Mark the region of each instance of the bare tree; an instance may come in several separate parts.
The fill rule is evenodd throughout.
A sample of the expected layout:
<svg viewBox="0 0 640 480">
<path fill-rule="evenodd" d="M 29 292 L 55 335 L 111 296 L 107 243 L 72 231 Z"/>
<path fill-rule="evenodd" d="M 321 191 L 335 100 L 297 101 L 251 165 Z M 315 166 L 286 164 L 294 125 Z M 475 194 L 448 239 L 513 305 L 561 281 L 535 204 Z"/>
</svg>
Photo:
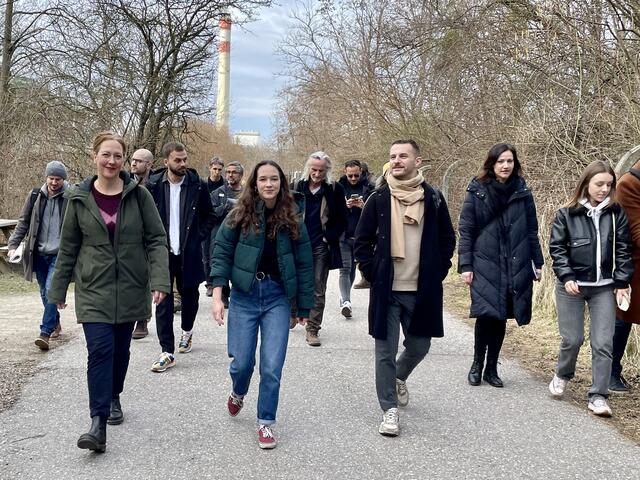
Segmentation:
<svg viewBox="0 0 640 480">
<path fill-rule="evenodd" d="M 24 184 L 30 184 L 33 180 L 8 181 L 7 172 L 18 172 L 18 177 L 38 179 L 46 161 L 55 158 L 63 159 L 75 177 L 82 177 L 92 170 L 87 159 L 90 140 L 97 130 L 113 129 L 125 135 L 133 149 L 144 146 L 154 151 L 168 138 L 181 137 L 194 141 L 194 119 L 205 118 L 212 110 L 218 21 L 222 13 L 231 10 L 237 23 L 249 21 L 257 7 L 268 5 L 271 0 L 80 0 L 71 4 L 54 0 L 1 0 L 4 14 L 2 44 L 2 114 L 0 118 L 0 141 L 5 146 L 0 163 L 0 190 L 4 212 L 15 212 L 23 199 Z"/>
</svg>

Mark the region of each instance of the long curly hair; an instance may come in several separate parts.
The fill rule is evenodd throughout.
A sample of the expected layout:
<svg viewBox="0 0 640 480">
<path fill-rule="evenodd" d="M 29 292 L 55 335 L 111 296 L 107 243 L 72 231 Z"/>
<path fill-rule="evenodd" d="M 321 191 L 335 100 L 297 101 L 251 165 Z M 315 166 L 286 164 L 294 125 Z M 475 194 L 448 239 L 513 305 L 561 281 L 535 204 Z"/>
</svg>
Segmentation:
<svg viewBox="0 0 640 480">
<path fill-rule="evenodd" d="M 274 239 L 278 230 L 282 228 L 287 228 L 292 239 L 296 240 L 300 238 L 299 215 L 298 208 L 290 191 L 284 172 L 276 162 L 271 160 L 262 160 L 253 168 L 236 207 L 229 214 L 229 226 L 233 228 L 240 227 L 243 234 L 247 234 L 251 228 L 256 233 L 260 233 L 260 221 L 256 209 L 257 204 L 260 199 L 257 189 L 257 182 L 258 172 L 261 167 L 268 165 L 275 167 L 280 179 L 280 188 L 277 195 L 274 211 L 270 217 L 266 226 L 266 231 L 268 239 Z"/>
</svg>

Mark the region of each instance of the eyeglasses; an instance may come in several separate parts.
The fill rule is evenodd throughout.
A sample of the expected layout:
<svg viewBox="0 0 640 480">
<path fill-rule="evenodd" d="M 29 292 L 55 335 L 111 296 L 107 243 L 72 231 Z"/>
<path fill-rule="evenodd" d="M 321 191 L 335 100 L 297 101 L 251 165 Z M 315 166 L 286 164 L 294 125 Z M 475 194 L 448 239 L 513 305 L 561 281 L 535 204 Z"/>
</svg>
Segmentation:
<svg viewBox="0 0 640 480">
<path fill-rule="evenodd" d="M 361 175 L 359 174 L 353 174 L 349 175 L 345 175 L 349 178 L 360 178 Z"/>
</svg>

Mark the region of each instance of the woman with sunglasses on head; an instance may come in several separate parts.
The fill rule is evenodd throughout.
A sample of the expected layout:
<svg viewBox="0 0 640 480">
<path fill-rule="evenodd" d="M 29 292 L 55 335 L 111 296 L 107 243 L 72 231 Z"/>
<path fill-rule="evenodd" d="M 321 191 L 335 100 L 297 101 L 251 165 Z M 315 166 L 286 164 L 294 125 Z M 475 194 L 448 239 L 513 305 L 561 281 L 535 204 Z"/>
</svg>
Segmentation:
<svg viewBox="0 0 640 480">
<path fill-rule="evenodd" d="M 498 359 L 505 335 L 507 319 L 514 317 L 519 326 L 526 325 L 531 321 L 533 281 L 540 278 L 543 259 L 538 237 L 538 225 L 533 197 L 522 175 L 522 169 L 515 149 L 512 145 L 501 143 L 493 146 L 489 151 L 480 173 L 469 184 L 459 219 L 459 229 L 460 235 L 458 261 L 458 270 L 464 282 L 470 287 L 471 301 L 470 317 L 476 318 L 475 328 L 474 359 L 468 375 L 469 385 L 478 386 L 483 379 L 493 387 L 503 387 L 503 383 L 497 372 Z"/>
<path fill-rule="evenodd" d="M 613 413 L 607 401 L 612 364 L 613 339 L 615 324 L 616 303 L 623 309 L 628 308 L 630 292 L 628 288 L 633 274 L 633 266 L 630 253 L 631 249 L 627 216 L 616 200 L 616 179 L 614 171 L 608 163 L 603 161 L 594 161 L 586 167 L 570 199 L 557 213 L 552 228 L 549 248 L 557 280 L 555 289 L 559 331 L 562 338 L 555 375 L 548 386 L 553 397 L 563 397 L 568 381 L 574 377 L 578 354 L 584 339 L 584 315 L 585 303 L 589 308 L 589 334 L 592 353 L 592 384 L 588 393 L 588 409 L 596 415 L 609 417 Z"/>
<path fill-rule="evenodd" d="M 222 288 L 231 281 L 232 285 L 228 324 L 228 355 L 232 360 L 230 366 L 232 389 L 227 401 L 228 413 L 234 417 L 241 411 L 254 368 L 258 336 L 260 331 L 260 381 L 257 405 L 258 441 L 259 448 L 270 449 L 277 445 L 273 430 L 279 398 L 280 382 L 288 343 L 291 302 L 297 302 L 298 322 L 304 324 L 314 303 L 313 290 L 313 265 L 311 245 L 301 214 L 280 166 L 272 161 L 266 160 L 258 163 L 252 172 L 237 205 L 226 218 L 216 236 L 211 273 L 213 288 L 213 318 L 221 326 L 224 322 L 224 306 L 222 300 Z"/>
<path fill-rule="evenodd" d="M 120 400 L 129 363 L 129 349 L 134 326 L 137 321 L 144 321 L 151 316 L 151 298 L 157 305 L 169 291 L 168 257 L 166 236 L 157 210 L 150 194 L 122 170 L 126 149 L 123 138 L 110 132 L 101 132 L 93 140 L 93 161 L 96 167 L 96 175 L 89 177 L 65 194 L 68 204 L 62 227 L 60 246 L 48 301 L 57 304 L 59 309 L 66 308 L 66 296 L 69 283 L 74 279 L 75 306 L 77 321 L 83 325 L 88 353 L 87 375 L 91 424 L 90 430 L 79 438 L 77 444 L 79 448 L 102 452 L 106 450 L 106 424 L 117 425 L 124 421 Z"/>
</svg>

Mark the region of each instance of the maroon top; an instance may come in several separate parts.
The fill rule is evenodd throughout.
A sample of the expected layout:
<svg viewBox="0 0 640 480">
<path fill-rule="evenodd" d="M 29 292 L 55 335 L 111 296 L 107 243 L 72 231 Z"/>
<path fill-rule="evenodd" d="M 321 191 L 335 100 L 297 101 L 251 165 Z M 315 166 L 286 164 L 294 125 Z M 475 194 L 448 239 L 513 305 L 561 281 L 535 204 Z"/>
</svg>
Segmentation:
<svg viewBox="0 0 640 480">
<path fill-rule="evenodd" d="M 115 195 L 107 195 L 100 193 L 92 184 L 92 193 L 108 231 L 110 241 L 113 246 L 118 210 L 122 196 L 122 192 Z"/>
</svg>

